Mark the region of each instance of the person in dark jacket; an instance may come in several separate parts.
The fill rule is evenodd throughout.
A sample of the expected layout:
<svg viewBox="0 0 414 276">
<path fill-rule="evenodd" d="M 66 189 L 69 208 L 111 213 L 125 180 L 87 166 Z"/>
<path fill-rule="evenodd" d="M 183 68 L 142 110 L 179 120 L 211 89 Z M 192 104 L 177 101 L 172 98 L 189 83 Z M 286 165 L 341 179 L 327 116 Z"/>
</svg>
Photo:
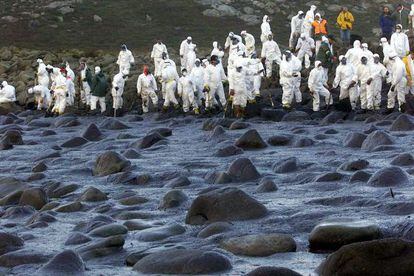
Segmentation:
<svg viewBox="0 0 414 276">
<path fill-rule="evenodd" d="M 403 26 L 403 30 L 405 30 L 409 29 L 409 10 L 405 8 L 404 7 L 402 4 L 398 4 L 395 10 L 392 14 L 391 16 L 394 21 L 395 25 L 397 25 L 399 24 Z"/>
<path fill-rule="evenodd" d="M 334 54 L 333 46 L 335 42 L 335 38 L 333 35 L 329 35 L 326 37 L 322 37 L 322 42 L 318 52 L 316 54 L 316 60 L 321 62 L 321 66 L 323 67 L 324 71 L 324 75 L 326 79 L 326 82 L 328 82 L 329 75 L 329 71 L 333 69 L 333 67 L 336 58 Z"/>
<path fill-rule="evenodd" d="M 383 10 L 383 14 L 380 17 L 380 25 L 382 33 L 382 37 L 386 37 L 388 41 L 389 40 L 391 39 L 391 36 L 394 30 L 395 24 L 395 20 L 392 18 L 390 10 L 387 6 L 384 6 Z"/>
<path fill-rule="evenodd" d="M 105 113 L 106 109 L 105 97 L 107 93 L 109 88 L 107 78 L 102 71 L 100 67 L 95 67 L 95 75 L 92 81 L 91 94 L 91 109 L 92 111 L 96 110 L 97 106 L 98 101 L 99 102 L 101 113 Z"/>
</svg>

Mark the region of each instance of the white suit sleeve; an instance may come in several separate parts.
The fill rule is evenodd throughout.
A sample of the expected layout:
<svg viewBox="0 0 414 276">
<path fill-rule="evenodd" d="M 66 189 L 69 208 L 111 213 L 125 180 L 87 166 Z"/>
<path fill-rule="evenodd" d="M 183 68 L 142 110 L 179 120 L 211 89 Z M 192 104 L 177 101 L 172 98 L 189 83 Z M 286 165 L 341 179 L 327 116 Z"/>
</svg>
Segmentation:
<svg viewBox="0 0 414 276">
<path fill-rule="evenodd" d="M 407 55 L 410 51 L 410 47 L 408 38 L 405 34 L 404 38 L 405 36 L 405 45 L 406 53 Z"/>
<path fill-rule="evenodd" d="M 152 60 L 155 56 L 155 46 L 154 44 L 151 54 L 151 55 Z"/>
<path fill-rule="evenodd" d="M 154 91 L 157 91 L 158 90 L 157 83 L 153 75 L 152 77 L 152 83 Z"/>
<path fill-rule="evenodd" d="M 276 60 L 276 63 L 279 64 L 281 63 L 281 55 L 282 57 L 280 49 L 277 43 L 275 43 Z"/>
<path fill-rule="evenodd" d="M 228 80 L 227 79 L 227 77 L 225 73 L 223 68 L 221 66 L 220 68 L 221 80 L 224 81 Z"/>
<path fill-rule="evenodd" d="M 187 42 L 183 41 L 180 46 L 180 51 L 179 52 L 180 56 L 183 56 L 185 53 L 185 44 L 183 44 Z"/>
<path fill-rule="evenodd" d="M 117 62 L 115 62 L 119 65 L 120 65 L 121 59 L 121 51 L 118 56 Z"/>
<path fill-rule="evenodd" d="M 336 88 L 338 87 L 341 80 L 341 76 L 340 67 L 338 66 L 336 70 L 335 78 L 333 83 L 333 87 Z"/>
<path fill-rule="evenodd" d="M 261 53 L 261 57 L 264 58 L 266 58 L 266 54 L 267 50 L 266 47 L 267 49 L 267 44 L 266 41 L 263 45 Z"/>
<path fill-rule="evenodd" d="M 179 96 L 182 96 L 183 87 L 181 79 L 178 81 L 177 92 Z"/>
<path fill-rule="evenodd" d="M 130 63 L 133 64 L 135 63 L 135 60 L 133 55 L 131 51 L 129 52 L 130 58 Z"/>
<path fill-rule="evenodd" d="M 139 76 L 137 82 L 137 92 L 139 96 L 141 93 L 141 88 L 142 90 L 141 86 L 142 88 L 141 81 L 141 76 Z"/>
</svg>

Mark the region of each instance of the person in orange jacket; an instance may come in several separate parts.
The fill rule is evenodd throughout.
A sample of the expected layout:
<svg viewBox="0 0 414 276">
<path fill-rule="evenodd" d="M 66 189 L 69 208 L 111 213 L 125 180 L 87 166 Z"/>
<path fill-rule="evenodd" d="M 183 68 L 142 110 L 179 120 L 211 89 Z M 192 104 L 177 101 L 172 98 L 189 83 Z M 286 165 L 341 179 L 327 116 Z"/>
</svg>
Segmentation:
<svg viewBox="0 0 414 276">
<path fill-rule="evenodd" d="M 348 46 L 350 45 L 351 31 L 353 28 L 354 21 L 355 21 L 353 16 L 351 12 L 349 11 L 347 7 L 343 7 L 337 18 L 337 24 L 340 29 L 340 36 L 344 46 Z"/>
<path fill-rule="evenodd" d="M 317 13 L 316 15 L 315 13 L 315 19 L 312 24 L 313 33 L 314 35 L 314 39 L 316 43 L 316 54 L 318 51 L 322 41 L 322 37 L 328 35 L 327 22 L 327 20 L 323 19 L 320 14 L 321 13 Z"/>
</svg>

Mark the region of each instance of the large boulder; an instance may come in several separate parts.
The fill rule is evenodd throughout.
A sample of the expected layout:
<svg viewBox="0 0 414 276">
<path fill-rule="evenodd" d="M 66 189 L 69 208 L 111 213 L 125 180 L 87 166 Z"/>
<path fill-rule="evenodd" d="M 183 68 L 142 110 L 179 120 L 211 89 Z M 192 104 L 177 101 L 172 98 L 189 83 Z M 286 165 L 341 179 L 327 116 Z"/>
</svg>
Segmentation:
<svg viewBox="0 0 414 276">
<path fill-rule="evenodd" d="M 388 167 L 381 169 L 374 174 L 368 181 L 368 185 L 376 187 L 391 187 L 405 185 L 409 183 L 409 180 L 407 175 L 401 168 L 394 166 L 390 166 L 392 167 Z"/>
<path fill-rule="evenodd" d="M 14 267 L 27 264 L 39 264 L 47 262 L 49 260 L 49 256 L 43 254 L 39 252 L 37 252 L 32 249 L 19 249 L 21 250 L 13 251 L 9 252 L 0 256 L 0 267 Z"/>
<path fill-rule="evenodd" d="M 291 142 L 292 138 L 288 136 L 284 135 L 277 135 L 270 137 L 267 141 L 270 145 L 275 146 L 287 146 Z"/>
<path fill-rule="evenodd" d="M 134 148 L 141 149 L 146 149 L 151 147 L 155 144 L 161 141 L 165 140 L 165 138 L 160 134 L 158 132 L 154 132 L 147 135 L 141 139 L 131 144 L 130 146 Z"/>
<path fill-rule="evenodd" d="M 405 114 L 401 114 L 393 123 L 391 126 L 390 130 L 393 131 L 410 131 L 414 130 L 414 123 L 412 120 L 412 116 L 407 115 Z"/>
<path fill-rule="evenodd" d="M 213 274 L 230 270 L 232 267 L 230 261 L 222 255 L 211 251 L 206 251 L 194 249 L 168 249 L 166 250 L 151 254 L 141 259 L 134 265 L 133 270 L 146 274 L 176 274 L 180 275 L 185 274 Z"/>
<path fill-rule="evenodd" d="M 72 148 L 79 147 L 87 143 L 89 141 L 82 137 L 74 137 L 69 139 L 62 144 L 61 145 L 62 148 Z"/>
<path fill-rule="evenodd" d="M 79 199 L 80 201 L 93 202 L 104 201 L 108 199 L 107 195 L 98 189 L 94 187 L 89 187 L 88 189 L 83 192 Z"/>
<path fill-rule="evenodd" d="M 14 192 L 23 190 L 28 186 L 20 180 L 14 177 L 0 176 L 0 198 L 4 197 Z"/>
<path fill-rule="evenodd" d="M 122 171 L 130 165 L 130 161 L 127 160 L 122 156 L 116 152 L 112 151 L 108 151 L 98 156 L 93 171 L 93 175 L 96 176 L 106 176 L 108 175 L 117 173 Z"/>
<path fill-rule="evenodd" d="M 214 155 L 216 157 L 227 157 L 235 155 L 239 155 L 244 153 L 243 149 L 240 148 L 236 146 L 232 145 L 226 147 L 218 149 Z"/>
<path fill-rule="evenodd" d="M 354 148 L 361 148 L 362 145 L 367 137 L 367 135 L 361 133 L 351 132 L 353 133 L 349 133 L 345 138 L 343 142 L 343 146 L 345 147 Z"/>
<path fill-rule="evenodd" d="M 247 274 L 246 276 L 302 276 L 302 275 L 290 269 L 282 267 L 277 267 L 263 266 L 265 267 L 260 267 L 255 269 Z"/>
<path fill-rule="evenodd" d="M 174 224 L 164 226 L 149 228 L 150 229 L 141 230 L 136 237 L 138 240 L 147 242 L 164 240 L 165 239 L 169 237 L 180 235 L 184 233 L 185 233 L 186 229 L 182 226 L 179 224 L 174 223 Z"/>
<path fill-rule="evenodd" d="M 119 235 L 123 235 L 127 234 L 128 230 L 125 226 L 117 224 L 106 224 L 108 225 L 103 225 L 94 229 L 90 232 L 89 233 L 90 236 L 97 237 L 107 237 Z"/>
<path fill-rule="evenodd" d="M 288 173 L 296 171 L 298 168 L 297 159 L 296 157 L 292 157 L 290 158 L 284 159 L 273 164 L 273 168 L 272 168 L 275 173 Z"/>
<path fill-rule="evenodd" d="M 44 205 L 48 203 L 48 197 L 45 191 L 41 188 L 32 188 L 24 191 L 21 196 L 19 201 L 19 205 L 23 205 L 21 206 L 27 205 L 31 206 L 38 210 L 40 210 Z"/>
<path fill-rule="evenodd" d="M 195 225 L 199 224 L 203 224 L 207 222 L 225 221 L 226 220 L 234 221 L 254 219 L 263 217 L 267 214 L 267 210 L 265 206 L 242 191 L 236 188 L 226 188 L 222 189 L 218 189 L 198 196 L 193 202 L 186 216 L 186 223 Z"/>
<path fill-rule="evenodd" d="M 179 190 L 171 190 L 165 194 L 160 204 L 159 208 L 161 209 L 165 209 L 174 208 L 179 206 L 188 199 L 185 193 Z"/>
<path fill-rule="evenodd" d="M 354 243 L 342 247 L 337 251 L 328 256 L 326 260 L 319 266 L 318 271 L 319 275 L 324 276 L 339 275 L 337 276 L 354 275 L 375 276 L 382 275 L 386 276 L 397 275 L 414 275 L 414 242 L 398 239 L 385 239 Z"/>
<path fill-rule="evenodd" d="M 236 146 L 243 149 L 258 149 L 267 147 L 267 145 L 263 140 L 257 131 L 258 130 L 252 129 L 243 134 L 235 143 Z"/>
<path fill-rule="evenodd" d="M 375 225 L 357 221 L 355 222 L 349 221 L 351 222 L 328 222 L 319 224 L 311 231 L 309 238 L 309 246 L 311 252 L 322 252 L 335 251 L 344 245 L 356 242 L 367 241 L 380 238 L 381 234 L 379 227 Z"/>
<path fill-rule="evenodd" d="M 410 166 L 414 165 L 414 158 L 412 154 L 408 153 L 402 153 L 404 154 L 400 154 L 393 159 L 390 164 L 396 166 Z"/>
<path fill-rule="evenodd" d="M 82 259 L 79 254 L 78 254 L 72 250 L 65 250 L 55 256 L 37 272 L 40 275 L 52 276 L 69 275 L 79 275 L 85 272 L 85 265 Z"/>
<path fill-rule="evenodd" d="M 117 235 L 115 236 L 110 236 L 110 237 L 97 240 L 95 242 L 86 244 L 86 245 L 79 247 L 76 251 L 81 255 L 84 260 L 87 260 L 99 257 L 101 257 L 116 253 L 121 251 L 125 242 L 125 238 L 124 235 Z"/>
<path fill-rule="evenodd" d="M 120 121 L 114 118 L 106 118 L 100 125 L 100 126 L 102 129 L 113 130 L 119 130 L 128 129 L 129 127 Z"/>
<path fill-rule="evenodd" d="M 4 232 L 0 232 L 0 255 L 2 255 L 8 252 L 17 250 L 21 248 L 24 244 L 24 240 L 19 237 L 13 234 Z"/>
<path fill-rule="evenodd" d="M 240 158 L 233 161 L 227 171 L 227 174 L 234 180 L 243 182 L 246 181 L 250 181 L 258 179 L 260 176 L 260 174 L 250 159 L 246 158 Z"/>
<path fill-rule="evenodd" d="M 25 144 L 23 142 L 22 136 L 20 131 L 13 129 L 9 129 L 11 130 L 7 130 L 3 135 L 1 139 L 4 142 L 6 142 L 10 144 L 11 145 L 21 145 Z"/>
<path fill-rule="evenodd" d="M 282 118 L 282 122 L 303 122 L 309 120 L 311 120 L 311 118 L 308 113 L 307 113 L 303 111 L 293 111 L 288 113 Z"/>
<path fill-rule="evenodd" d="M 85 129 L 82 135 L 82 137 L 88 140 L 89 141 L 98 141 L 103 139 L 103 134 L 100 130 L 96 125 L 92 123 Z"/>
<path fill-rule="evenodd" d="M 394 144 L 392 137 L 388 134 L 383 131 L 379 130 L 378 130 L 368 135 L 368 136 L 364 141 L 362 144 L 361 149 L 369 151 L 374 151 L 377 147 L 386 145 L 390 145 Z"/>
<path fill-rule="evenodd" d="M 236 255 L 240 255 L 258 257 L 264 257 L 272 255 L 276 253 L 289 252 L 296 252 L 296 244 L 294 240 L 290 235 L 282 234 L 273 234 L 265 234 L 249 235 L 237 237 L 230 238 L 225 240 L 221 243 L 221 247 L 231 252 Z"/>
</svg>

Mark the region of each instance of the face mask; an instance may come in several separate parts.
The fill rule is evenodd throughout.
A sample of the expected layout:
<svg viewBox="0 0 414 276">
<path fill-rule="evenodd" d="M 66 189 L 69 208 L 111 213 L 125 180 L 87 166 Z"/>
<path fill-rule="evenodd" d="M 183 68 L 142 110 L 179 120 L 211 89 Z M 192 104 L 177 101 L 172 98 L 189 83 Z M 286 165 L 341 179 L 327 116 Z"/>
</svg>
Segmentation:
<svg viewBox="0 0 414 276">
<path fill-rule="evenodd" d="M 237 72 L 239 72 L 239 74 L 242 70 L 242 67 L 238 67 L 237 69 L 236 67 Z"/>
<path fill-rule="evenodd" d="M 374 59 L 374 63 L 377 64 L 379 63 L 379 59 Z"/>
<path fill-rule="evenodd" d="M 195 63 L 196 67 L 200 67 L 200 63 L 198 62 Z"/>
<path fill-rule="evenodd" d="M 187 72 L 183 72 L 182 74 L 184 77 L 187 76 Z"/>
<path fill-rule="evenodd" d="M 145 76 L 146 74 L 146 77 L 149 73 L 149 69 L 148 68 L 144 68 L 143 72 Z"/>
<path fill-rule="evenodd" d="M 347 62 L 346 59 L 342 59 L 341 62 L 342 65 L 346 65 Z"/>
<path fill-rule="evenodd" d="M 397 33 L 401 33 L 401 30 L 399 29 L 396 30 Z"/>
<path fill-rule="evenodd" d="M 364 65 L 368 64 L 367 63 L 367 60 L 365 59 L 360 62 Z"/>
</svg>

